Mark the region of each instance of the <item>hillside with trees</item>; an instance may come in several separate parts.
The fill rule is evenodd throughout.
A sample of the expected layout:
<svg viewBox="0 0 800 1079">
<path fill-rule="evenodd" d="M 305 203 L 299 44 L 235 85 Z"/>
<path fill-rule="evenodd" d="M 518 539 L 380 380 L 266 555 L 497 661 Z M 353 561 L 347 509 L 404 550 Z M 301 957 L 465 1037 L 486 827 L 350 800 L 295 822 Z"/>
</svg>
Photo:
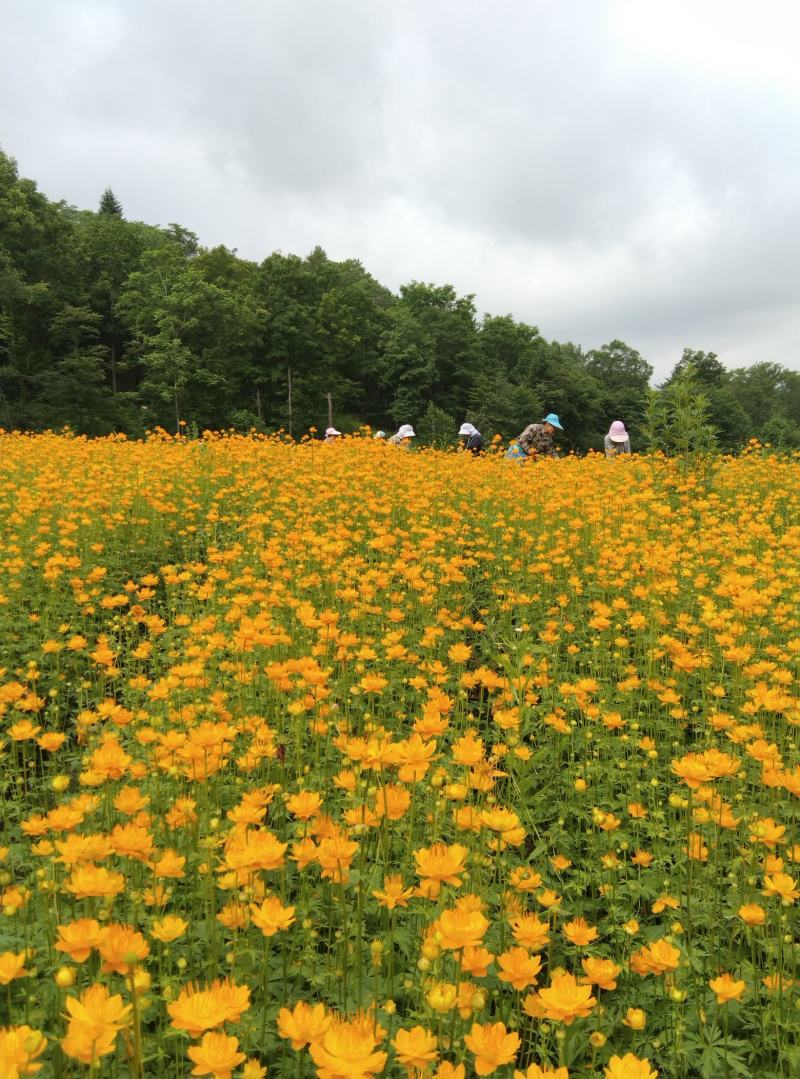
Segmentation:
<svg viewBox="0 0 800 1079">
<path fill-rule="evenodd" d="M 333 396 L 335 425 L 347 432 L 365 423 L 384 428 L 411 421 L 426 442 L 452 442 L 459 422 L 469 418 L 488 436 L 512 437 L 547 411 L 559 412 L 565 428 L 564 446 L 579 451 L 600 446 L 610 419 L 623 418 L 638 446 L 645 419 L 653 367 L 635 350 L 618 339 L 588 352 L 574 344 L 547 340 L 536 327 L 504 315 L 479 314 L 472 295 L 459 296 L 451 285 L 411 281 L 392 293 L 355 260 L 332 261 L 319 246 L 305 257 L 272 253 L 256 264 L 223 247 L 203 249 L 194 233 L 176 223 L 163 228 L 126 220 L 120 200 L 107 188 L 95 213 L 48 200 L 0 151 L 0 427 L 33 430 L 67 426 L 89 436 L 121 431 L 135 437 L 158 425 L 173 431 L 181 421 L 195 428 L 284 429 L 295 435 L 326 424 L 328 395 Z M 723 449 L 736 449 L 753 435 L 784 447 L 800 446 L 800 373 L 770 362 L 728 372 L 713 353 L 686 349 L 664 387 L 668 389 L 687 367 L 707 398 L 708 416 Z"/>
</svg>

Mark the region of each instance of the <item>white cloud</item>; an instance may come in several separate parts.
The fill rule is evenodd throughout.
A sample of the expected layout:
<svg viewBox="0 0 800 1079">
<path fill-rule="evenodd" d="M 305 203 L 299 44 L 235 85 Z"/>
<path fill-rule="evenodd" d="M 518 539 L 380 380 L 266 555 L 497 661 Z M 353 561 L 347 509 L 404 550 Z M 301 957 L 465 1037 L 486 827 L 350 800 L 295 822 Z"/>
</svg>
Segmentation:
<svg viewBox="0 0 800 1079">
<path fill-rule="evenodd" d="M 800 311 L 794 295 L 800 260 L 792 240 L 800 220 L 800 71 L 793 56 L 800 16 L 792 3 L 697 3 L 575 0 L 568 5 L 524 1 L 375 4 L 372 0 L 214 3 L 209 0 L 76 0 L 62 6 L 39 0 L 21 4 L 0 5 L 0 101 L 4 101 L 3 146 L 50 196 L 93 207 L 109 183 L 131 217 L 192 227 L 207 244 L 224 243 L 257 260 L 275 249 L 305 253 L 319 242 L 334 258 L 357 257 L 390 288 L 412 278 L 452 282 L 461 292 L 475 292 L 479 311 L 510 312 L 552 337 L 592 347 L 621 336 L 666 372 L 685 346 L 715 349 L 729 365 L 765 358 L 800 368 Z"/>
</svg>

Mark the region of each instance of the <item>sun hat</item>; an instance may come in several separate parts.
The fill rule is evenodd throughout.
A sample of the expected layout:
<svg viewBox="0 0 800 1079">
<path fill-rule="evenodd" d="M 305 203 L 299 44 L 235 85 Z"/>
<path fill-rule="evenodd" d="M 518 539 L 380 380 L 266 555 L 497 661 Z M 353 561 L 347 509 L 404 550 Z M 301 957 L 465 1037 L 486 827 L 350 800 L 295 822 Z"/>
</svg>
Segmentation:
<svg viewBox="0 0 800 1079">
<path fill-rule="evenodd" d="M 560 422 L 558 415 L 554 413 L 548 413 L 544 418 L 542 422 L 549 423 L 554 427 L 560 430 L 564 430 Z"/>
<path fill-rule="evenodd" d="M 471 423 L 465 422 L 461 426 L 458 432 L 459 436 L 472 436 L 479 433 L 475 427 Z"/>
<path fill-rule="evenodd" d="M 386 435 L 385 431 L 381 430 L 379 430 L 374 434 L 374 439 L 385 439 Z"/>
<path fill-rule="evenodd" d="M 333 427 L 328 427 L 325 432 L 326 437 L 331 436 L 338 436 L 342 433 Z"/>
<path fill-rule="evenodd" d="M 412 425 L 408 424 L 405 424 L 400 426 L 397 433 L 401 438 L 409 438 L 416 437 L 415 432 Z"/>
<path fill-rule="evenodd" d="M 627 441 L 629 436 L 622 421 L 616 420 L 612 422 L 608 432 L 608 436 L 611 441 L 619 443 Z"/>
</svg>

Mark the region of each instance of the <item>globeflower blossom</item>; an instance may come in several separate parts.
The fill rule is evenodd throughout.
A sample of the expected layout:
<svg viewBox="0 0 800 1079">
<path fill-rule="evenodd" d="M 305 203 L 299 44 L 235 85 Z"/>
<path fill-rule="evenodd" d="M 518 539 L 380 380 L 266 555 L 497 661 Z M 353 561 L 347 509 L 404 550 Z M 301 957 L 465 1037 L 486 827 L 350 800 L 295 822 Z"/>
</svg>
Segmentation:
<svg viewBox="0 0 800 1079">
<path fill-rule="evenodd" d="M 482 1076 L 489 1075 L 505 1064 L 513 1063 L 520 1045 L 520 1036 L 515 1032 L 508 1032 L 503 1022 L 482 1024 L 473 1024 L 470 1033 L 464 1036 L 464 1043 L 475 1057 L 474 1065 L 477 1075 Z"/>
</svg>

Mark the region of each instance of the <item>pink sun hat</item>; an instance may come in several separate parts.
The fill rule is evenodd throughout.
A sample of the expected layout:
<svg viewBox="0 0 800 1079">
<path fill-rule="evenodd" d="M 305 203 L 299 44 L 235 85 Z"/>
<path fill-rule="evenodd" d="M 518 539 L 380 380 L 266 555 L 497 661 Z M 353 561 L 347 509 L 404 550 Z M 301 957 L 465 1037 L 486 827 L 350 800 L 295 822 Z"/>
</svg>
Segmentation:
<svg viewBox="0 0 800 1079">
<path fill-rule="evenodd" d="M 614 442 L 621 443 L 626 441 L 629 437 L 623 422 L 618 420 L 614 420 L 609 428 L 608 437 Z"/>
</svg>

